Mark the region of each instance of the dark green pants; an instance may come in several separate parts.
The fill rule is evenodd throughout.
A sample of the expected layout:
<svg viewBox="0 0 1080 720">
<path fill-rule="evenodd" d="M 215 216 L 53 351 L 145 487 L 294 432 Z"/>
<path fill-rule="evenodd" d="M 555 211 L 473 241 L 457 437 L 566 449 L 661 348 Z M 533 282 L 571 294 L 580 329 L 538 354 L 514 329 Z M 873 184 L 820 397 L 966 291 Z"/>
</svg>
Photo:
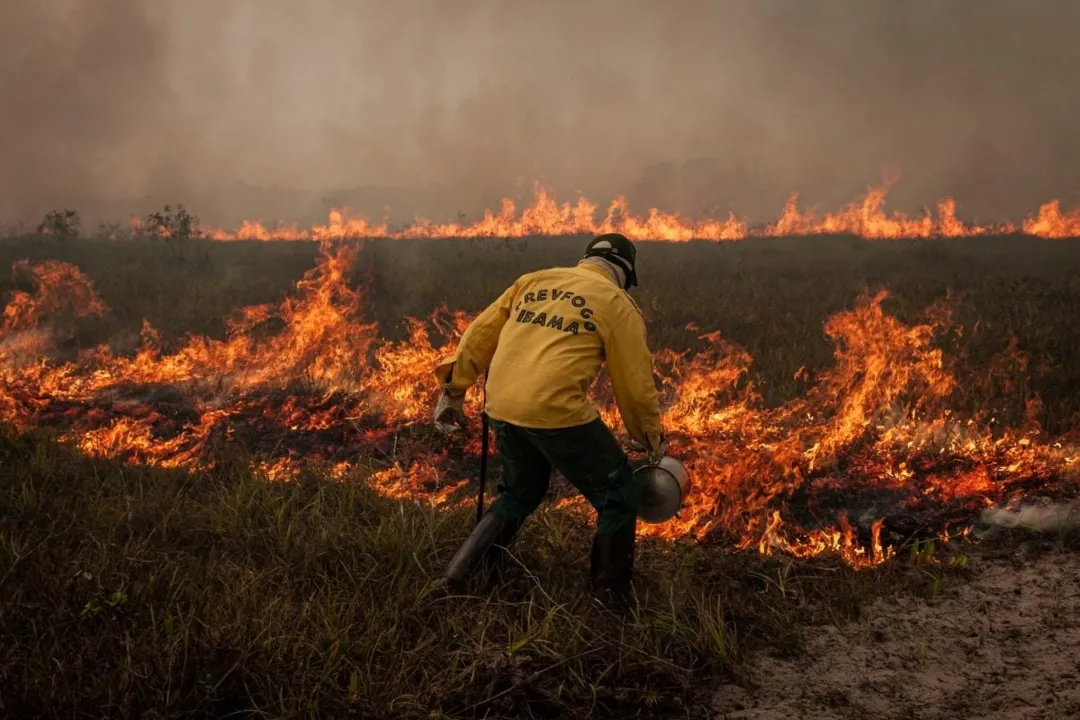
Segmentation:
<svg viewBox="0 0 1080 720">
<path fill-rule="evenodd" d="M 609 535 L 636 523 L 637 492 L 628 458 L 609 429 L 598 419 L 584 425 L 562 429 L 530 429 L 491 419 L 503 468 L 502 481 L 498 487 L 500 494 L 489 510 L 509 521 L 522 520 L 536 510 L 546 495 L 553 467 L 581 492 L 597 511 L 597 535 Z"/>
</svg>

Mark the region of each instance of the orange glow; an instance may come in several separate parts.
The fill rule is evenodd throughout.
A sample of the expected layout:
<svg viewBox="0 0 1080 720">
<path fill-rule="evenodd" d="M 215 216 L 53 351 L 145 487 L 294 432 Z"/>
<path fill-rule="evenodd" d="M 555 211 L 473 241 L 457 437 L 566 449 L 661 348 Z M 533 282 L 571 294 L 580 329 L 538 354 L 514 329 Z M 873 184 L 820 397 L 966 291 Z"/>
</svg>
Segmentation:
<svg viewBox="0 0 1080 720">
<path fill-rule="evenodd" d="M 615 197 L 601 218 L 596 204 L 582 197 L 575 202 L 558 202 L 552 191 L 536 185 L 532 202 L 520 210 L 512 199 L 503 199 L 498 211 L 486 210 L 480 220 L 466 224 L 418 219 L 405 229 L 394 230 L 384 221 L 377 222 L 351 213 L 348 209 L 333 209 L 326 224 L 303 228 L 285 222 L 269 228 L 256 221 L 245 221 L 235 230 L 213 229 L 205 235 L 220 241 L 249 240 L 323 240 L 353 238 L 437 238 L 595 235 L 604 232 L 621 232 L 631 239 L 681 242 L 692 240 L 734 241 L 755 237 L 774 237 L 843 234 L 875 239 L 902 238 L 952 238 L 1023 232 L 1031 236 L 1055 239 L 1080 236 L 1080 207 L 1063 213 L 1058 200 L 1048 202 L 1019 226 L 1008 223 L 993 225 L 967 224 L 958 218 L 955 199 L 946 198 L 937 203 L 935 210 L 913 218 L 900 213 L 887 214 L 884 210 L 891 182 L 868 190 L 866 195 L 838 211 L 821 215 L 799 208 L 796 194 L 789 197 L 777 220 L 763 228 L 751 228 L 748 222 L 735 216 L 697 220 L 652 208 L 643 216 L 632 214 L 624 196 Z"/>
<path fill-rule="evenodd" d="M 1059 200 L 1054 200 L 1041 206 L 1038 215 L 1024 222 L 1024 232 L 1031 235 L 1048 238 L 1064 238 L 1080 236 L 1080 208 L 1075 208 L 1067 213 L 1062 213 Z"/>
<path fill-rule="evenodd" d="M 471 502 L 481 443 L 475 430 L 464 440 L 447 440 L 433 432 L 429 420 L 436 390 L 430 370 L 449 352 L 471 318 L 443 308 L 426 321 L 407 319 L 408 338 L 397 343 L 382 339 L 375 325 L 362 321 L 364 293 L 345 281 L 360 246 L 322 240 L 319 260 L 281 304 L 245 308 L 231 319 L 226 340 L 196 337 L 167 353 L 153 328 L 144 324 L 139 350 L 123 357 L 104 346 L 61 358 L 56 349 L 73 323 L 91 321 L 108 310 L 78 269 L 64 263 L 16 264 L 35 289 L 13 293 L 5 309 L 0 348 L 0 419 L 18 428 L 55 427 L 61 439 L 88 455 L 167 467 L 209 470 L 240 455 L 267 481 L 289 481 L 310 465 L 332 478 L 358 477 L 387 497 L 450 507 Z M 1077 488 L 1077 448 L 1064 440 L 1047 439 L 1036 424 L 1036 404 L 1022 427 L 994 431 L 982 417 L 960 417 L 948 403 L 958 384 L 932 341 L 945 319 L 907 326 L 884 311 L 885 293 L 864 297 L 829 319 L 823 330 L 835 346 L 833 366 L 817 374 L 805 395 L 768 408 L 750 379 L 751 355 L 716 332 L 700 335 L 701 349 L 691 352 L 655 351 L 670 451 L 686 463 L 694 486 L 679 516 L 665 524 L 640 526 L 641 535 L 669 539 L 718 537 L 741 549 L 805 556 L 831 553 L 855 567 L 872 566 L 896 554 L 889 538 L 890 513 L 913 514 L 941 524 L 930 529 L 941 537 L 965 535 L 953 521 L 1037 487 Z M 622 428 L 607 384 L 599 383 L 591 394 L 605 421 Z M 468 396 L 467 411 L 476 419 L 481 395 L 477 386 Z M 557 504 L 570 512 L 588 511 L 578 497 Z M 1009 367 L 1020 361 L 1011 347 L 994 366 Z"/>
</svg>

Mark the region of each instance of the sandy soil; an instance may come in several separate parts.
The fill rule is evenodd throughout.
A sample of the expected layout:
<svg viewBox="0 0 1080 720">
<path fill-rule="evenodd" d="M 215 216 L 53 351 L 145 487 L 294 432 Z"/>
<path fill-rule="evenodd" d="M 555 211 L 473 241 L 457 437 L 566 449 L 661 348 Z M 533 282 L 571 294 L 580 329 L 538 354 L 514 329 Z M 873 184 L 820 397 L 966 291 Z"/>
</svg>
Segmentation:
<svg viewBox="0 0 1080 720">
<path fill-rule="evenodd" d="M 791 661 L 762 656 L 749 657 L 750 689 L 728 685 L 718 692 L 713 703 L 717 717 L 767 720 L 853 718 L 864 720 L 942 720 L 946 718 L 1031 719 L 1080 718 L 1080 554 L 1066 551 L 1027 558 L 1022 554 L 1010 558 L 972 557 L 973 579 L 951 579 L 933 600 L 907 597 L 880 600 L 871 604 L 864 620 L 839 627 L 816 628 L 809 634 L 806 654 Z"/>
</svg>

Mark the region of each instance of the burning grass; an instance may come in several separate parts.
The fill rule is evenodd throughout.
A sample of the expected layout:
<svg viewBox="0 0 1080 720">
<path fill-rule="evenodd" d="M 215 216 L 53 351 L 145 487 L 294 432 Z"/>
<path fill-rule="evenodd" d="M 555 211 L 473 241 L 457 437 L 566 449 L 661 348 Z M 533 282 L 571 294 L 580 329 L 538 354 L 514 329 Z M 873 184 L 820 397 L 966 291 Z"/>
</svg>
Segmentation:
<svg viewBox="0 0 1080 720">
<path fill-rule="evenodd" d="M 262 261 L 235 244 L 192 243 L 177 260 L 138 244 L 95 244 L 94 251 L 45 243 L 26 250 L 4 318 L 0 391 L 6 482 L 0 534 L 10 569 L 3 581 L 11 595 L 0 642 L 14 647 L 22 670 L 0 672 L 11 696 L 32 709 L 37 696 L 74 708 L 76 686 L 95 706 L 218 714 L 252 706 L 274 716 L 330 708 L 382 715 L 506 713 L 510 703 L 535 702 L 538 715 L 678 708 L 701 674 L 739 674 L 739 654 L 752 647 L 795 648 L 801 622 L 856 613 L 861 599 L 908 583 L 903 557 L 921 569 L 908 579 L 923 590 L 928 556 L 936 579 L 962 570 L 925 553 L 932 542 L 950 558 L 969 551 L 967 526 L 986 508 L 1036 497 L 1074 498 L 1078 491 L 1073 347 L 1054 332 L 1076 317 L 1078 264 L 1067 242 L 988 239 L 888 245 L 830 240 L 642 247 L 644 294 L 672 448 L 689 466 L 695 485 L 681 519 L 642 529 L 644 614 L 625 625 L 606 617 L 581 592 L 590 514 L 564 484 L 555 484 L 560 501 L 536 517 L 522 543 L 523 578 L 479 603 L 438 603 L 423 590 L 465 533 L 479 450 L 476 434 L 463 444 L 436 437 L 427 423 L 434 392 L 429 371 L 467 321 L 517 273 L 540 264 L 572 260 L 578 241 L 325 243 L 314 258 L 309 245 L 255 244 Z M 54 656 L 66 658 L 59 685 L 45 671 Z M 610 421 L 616 415 L 600 384 L 594 398 Z M 850 272 L 878 288 L 851 292 Z M 71 257 L 40 257 L 52 248 Z M 1066 390 L 1044 400 L 1046 387 Z"/>
<path fill-rule="evenodd" d="M 280 223 L 271 229 L 256 221 L 246 221 L 233 231 L 214 229 L 206 235 L 218 241 L 318 240 L 365 237 L 430 238 L 510 237 L 584 235 L 619 232 L 635 240 L 662 240 L 672 242 L 696 240 L 734 241 L 755 237 L 777 237 L 850 234 L 866 238 L 957 238 L 1016 233 L 1045 238 L 1065 238 L 1080 235 L 1080 209 L 1062 210 L 1059 199 L 1047 202 L 1021 223 L 969 224 L 957 217 L 955 200 L 947 197 L 917 218 L 900 213 L 886 213 L 885 206 L 892 182 L 869 188 L 866 194 L 839 211 L 821 214 L 812 209 L 800 209 L 797 195 L 790 196 L 777 220 L 759 229 L 732 214 L 696 220 L 652 207 L 645 216 L 632 213 L 624 196 L 615 197 L 599 219 L 596 204 L 581 196 L 574 202 L 558 202 L 553 192 L 536 184 L 532 201 L 519 211 L 513 199 L 503 198 L 498 211 L 486 210 L 482 218 L 471 223 L 440 223 L 420 218 L 405 229 L 393 230 L 385 223 L 350 213 L 347 208 L 331 210 L 327 224 L 306 228 Z"/>
<path fill-rule="evenodd" d="M 469 313 L 438 311 L 426 322 L 407 318 L 402 339 L 386 339 L 364 313 L 371 281 L 349 282 L 364 244 L 325 242 L 316 263 L 281 301 L 240 307 L 228 317 L 224 339 L 193 335 L 171 348 L 163 347 L 160 334 L 145 321 L 134 353 L 122 354 L 105 344 L 82 350 L 64 362 L 54 357 L 55 326 L 108 312 L 89 279 L 72 265 L 54 261 L 16 266 L 31 277 L 33 292 L 16 292 L 5 315 L 4 333 L 14 350 L 0 357 L 3 419 L 16 429 L 55 428 L 60 439 L 90 456 L 115 458 L 162 467 L 213 471 L 236 447 L 254 455 L 278 479 L 294 476 L 313 463 L 330 464 L 342 472 L 361 465 L 374 472 L 375 487 L 396 498 L 423 498 L 450 505 L 461 502 L 479 447 L 475 435 L 462 447 L 432 435 L 427 423 L 435 392 L 431 369 L 468 323 Z M 1031 490 L 1070 497 L 1076 491 L 1076 444 L 1044 432 L 1030 400 L 1022 422 L 995 429 L 984 408 L 959 414 L 950 404 L 961 382 L 956 361 L 947 359 L 939 340 L 959 332 L 945 305 L 932 306 L 910 325 L 885 312 L 886 291 L 858 296 L 850 307 L 831 314 L 822 330 L 833 347 L 833 366 L 820 369 L 802 394 L 770 407 L 753 380 L 752 355 L 717 331 L 697 334 L 696 350 L 656 350 L 666 432 L 696 481 L 679 520 L 640 529 L 643 535 L 723 541 L 738 548 L 807 556 L 831 551 L 855 566 L 881 563 L 908 532 L 945 533 L 988 506 L 1020 500 Z M 599 383 L 592 397 L 612 427 L 620 428 L 613 401 Z M 1024 358 L 1014 346 L 993 360 L 996 365 L 1023 364 Z M 476 413 L 479 388 L 469 398 Z"/>
</svg>

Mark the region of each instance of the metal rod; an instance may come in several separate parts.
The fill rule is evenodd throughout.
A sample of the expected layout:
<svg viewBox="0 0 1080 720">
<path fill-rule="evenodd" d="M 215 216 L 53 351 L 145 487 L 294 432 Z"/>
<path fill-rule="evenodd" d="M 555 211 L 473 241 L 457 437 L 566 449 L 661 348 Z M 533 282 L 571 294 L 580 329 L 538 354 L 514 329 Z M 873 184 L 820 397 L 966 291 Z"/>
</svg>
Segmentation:
<svg viewBox="0 0 1080 720">
<path fill-rule="evenodd" d="M 484 497 L 488 454 L 489 430 L 488 417 L 486 414 L 486 377 L 483 389 L 483 406 L 481 412 L 481 425 L 482 429 L 481 446 L 480 472 L 479 477 L 479 488 L 477 500 L 477 505 L 476 522 L 479 523 L 483 516 L 484 510 Z"/>
</svg>

